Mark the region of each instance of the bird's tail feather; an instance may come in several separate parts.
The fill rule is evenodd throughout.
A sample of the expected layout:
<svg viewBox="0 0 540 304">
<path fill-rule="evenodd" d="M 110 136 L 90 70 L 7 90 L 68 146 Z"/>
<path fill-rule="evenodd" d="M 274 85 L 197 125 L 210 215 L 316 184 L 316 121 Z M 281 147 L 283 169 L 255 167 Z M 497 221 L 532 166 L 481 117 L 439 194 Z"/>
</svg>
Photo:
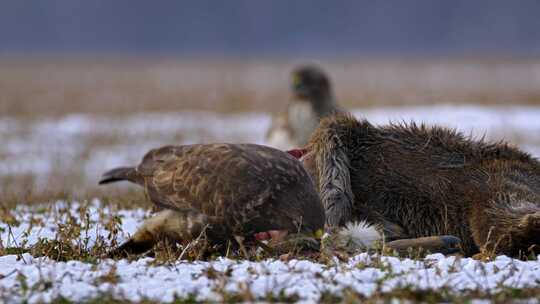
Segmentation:
<svg viewBox="0 0 540 304">
<path fill-rule="evenodd" d="M 137 170 L 133 167 L 118 167 L 120 168 L 115 168 L 108 171 L 103 174 L 98 184 L 101 185 L 115 182 L 120 181 L 128 181 L 132 182 L 137 183 L 138 179 Z"/>
</svg>

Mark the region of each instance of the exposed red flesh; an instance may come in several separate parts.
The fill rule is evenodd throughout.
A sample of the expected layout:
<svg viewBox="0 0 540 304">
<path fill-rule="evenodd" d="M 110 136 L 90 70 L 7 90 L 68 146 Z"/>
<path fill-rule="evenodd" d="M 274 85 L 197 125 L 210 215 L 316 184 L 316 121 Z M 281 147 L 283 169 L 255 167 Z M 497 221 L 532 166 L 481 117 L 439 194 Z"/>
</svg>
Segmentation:
<svg viewBox="0 0 540 304">
<path fill-rule="evenodd" d="M 293 149 L 286 151 L 286 152 L 298 159 L 299 159 L 304 155 L 307 153 L 307 149 Z"/>
<path fill-rule="evenodd" d="M 286 230 L 272 230 L 268 231 L 262 232 L 257 233 L 254 235 L 257 240 L 261 241 L 270 239 L 274 241 L 279 241 L 283 239 L 288 233 Z"/>
</svg>

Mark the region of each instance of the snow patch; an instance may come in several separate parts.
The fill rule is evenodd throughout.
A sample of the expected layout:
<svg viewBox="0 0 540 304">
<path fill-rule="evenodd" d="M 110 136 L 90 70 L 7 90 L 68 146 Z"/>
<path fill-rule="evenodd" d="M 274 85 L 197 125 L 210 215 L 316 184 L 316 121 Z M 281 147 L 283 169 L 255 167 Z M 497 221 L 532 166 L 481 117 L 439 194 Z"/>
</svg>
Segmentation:
<svg viewBox="0 0 540 304">
<path fill-rule="evenodd" d="M 323 294 L 343 295 L 346 289 L 367 297 L 377 292 L 386 293 L 398 290 L 412 290 L 435 291 L 443 289 L 455 295 L 470 292 L 483 292 L 492 294 L 507 288 L 540 288 L 540 260 L 522 261 L 501 255 L 491 262 L 481 262 L 469 258 L 447 257 L 441 254 L 428 255 L 423 261 L 360 253 L 345 262 L 335 259 L 333 263 L 323 264 L 307 260 L 297 260 L 285 261 L 270 259 L 257 262 L 234 260 L 223 258 L 208 262 L 199 261 L 191 262 L 181 260 L 168 265 L 153 265 L 153 258 L 141 258 L 135 261 L 106 259 L 95 265 L 78 261 L 57 262 L 48 258 L 35 258 L 28 254 L 0 256 L 0 298 L 9 303 L 25 301 L 32 303 L 50 302 L 61 297 L 76 302 L 85 301 L 105 293 L 119 299 L 134 301 L 150 300 L 161 302 L 172 302 L 176 298 L 192 297 L 198 301 L 223 301 L 223 293 L 240 293 L 250 292 L 255 298 L 264 300 L 267 295 L 280 296 L 297 296 L 300 300 L 310 302 L 318 301 Z M 5 223 L 0 223 L 2 245 L 14 244 L 13 235 L 18 243 L 32 244 L 39 238 L 55 239 L 59 232 L 55 227 L 68 223 L 69 217 L 78 221 L 85 221 L 81 216 L 81 206 L 91 213 L 89 235 L 81 234 L 81 239 L 88 237 L 92 240 L 106 237 L 107 231 L 99 228 L 100 217 L 118 214 L 122 217 L 122 239 L 128 238 L 149 214 L 144 210 L 113 210 L 95 200 L 88 203 L 68 203 L 60 201 L 51 206 L 18 207 L 13 213 L 20 223 L 19 227 L 9 226 Z M 367 228 L 362 223 L 352 227 L 355 232 Z M 43 208 L 52 208 L 52 212 L 43 212 Z M 38 217 L 44 225 L 36 225 Z M 106 280 L 113 274 L 115 281 Z M 5 232 L 11 228 L 12 235 Z M 62 210 L 68 212 L 53 212 Z"/>
</svg>

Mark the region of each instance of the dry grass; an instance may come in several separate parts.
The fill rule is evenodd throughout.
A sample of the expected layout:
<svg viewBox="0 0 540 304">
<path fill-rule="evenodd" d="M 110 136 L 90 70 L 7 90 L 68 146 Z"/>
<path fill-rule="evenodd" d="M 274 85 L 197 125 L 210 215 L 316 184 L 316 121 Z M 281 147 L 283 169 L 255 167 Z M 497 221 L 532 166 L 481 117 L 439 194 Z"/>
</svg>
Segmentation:
<svg viewBox="0 0 540 304">
<path fill-rule="evenodd" d="M 70 58 L 47 58 L 1 58 L 0 63 L 0 111 L 3 115 L 20 116 L 60 115 L 70 112 L 99 113 L 116 114 L 152 111 L 178 111 L 188 109 L 199 109 L 226 112 L 249 111 L 279 111 L 288 101 L 288 79 L 290 71 L 296 64 L 307 62 L 303 60 L 194 60 L 180 59 Z M 445 103 L 518 104 L 540 104 L 540 60 L 533 59 L 513 60 L 374 60 L 350 59 L 328 60 L 321 63 L 334 80 L 337 95 L 342 104 L 348 107 Z"/>
<path fill-rule="evenodd" d="M 45 256 L 57 261 L 67 261 L 76 260 L 94 264 L 100 263 L 110 250 L 111 245 L 115 245 L 120 231 L 122 218 L 118 213 L 103 212 L 99 209 L 99 219 L 97 223 L 90 220 L 92 216 L 87 204 L 78 205 L 76 216 L 68 211 L 74 209 L 69 204 L 63 208 L 55 209 L 44 205 L 30 213 L 33 227 L 44 227 L 42 218 L 52 217 L 65 219 L 57 222 L 56 235 L 54 239 L 40 239 L 36 244 L 26 245 L 23 240 L 17 247 L 0 247 L 0 256 L 8 254 L 18 255 L 20 259 L 24 259 L 23 253 L 29 253 L 35 257 Z M 407 284 L 395 287 L 390 291 L 383 291 L 384 283 L 403 274 L 394 271 L 379 252 L 367 262 L 359 262 L 355 267 L 377 269 L 388 274 L 377 281 L 376 291 L 368 297 L 349 287 L 340 294 L 324 290 L 319 301 L 323 303 L 332 303 L 341 302 L 354 303 L 358 302 L 375 303 L 390 301 L 396 299 L 427 303 L 463 303 L 475 299 L 488 299 L 495 303 L 505 303 L 518 299 L 531 299 L 540 296 L 540 288 L 526 288 L 522 289 L 500 286 L 496 292 L 487 292 L 480 289 L 458 292 L 451 289 L 451 285 L 447 285 L 437 290 L 415 288 Z M 264 296 L 256 295 L 250 288 L 248 281 L 243 289 L 233 292 L 224 288 L 231 279 L 232 269 L 218 270 L 209 265 L 200 273 L 211 281 L 218 282 L 214 290 L 226 302 L 245 302 L 262 301 L 270 303 L 297 302 L 300 296 L 294 294 L 276 293 L 269 292 Z M 185 247 L 161 243 L 151 253 L 155 258 L 148 266 L 164 265 L 173 268 L 180 254 L 184 260 L 215 260 L 218 255 L 201 255 L 201 250 L 205 249 L 204 244 L 194 244 L 185 255 Z M 20 291 L 23 295 L 37 294 L 51 288 L 53 283 L 44 278 L 32 284 L 27 282 L 25 276 L 19 273 Z M 289 254 L 279 257 L 283 260 L 290 258 L 299 259 L 307 259 L 321 263 L 327 267 L 333 267 L 336 263 L 332 257 L 326 255 L 322 253 L 313 255 Z M 257 261 L 270 257 L 260 251 L 250 248 L 250 256 L 246 257 L 238 250 L 228 250 L 227 258 Z M 123 283 L 114 264 L 108 272 L 95 279 L 95 286 L 105 282 L 114 285 Z M 119 300 L 119 296 L 107 293 L 95 295 L 88 303 L 130 303 L 126 300 Z M 19 225 L 15 214 L 5 212 L 0 214 L 0 221 L 7 223 L 12 227 Z M 101 231 L 100 235 L 108 237 L 97 238 L 95 243 L 90 246 L 85 236 L 99 225 Z M 175 303 L 191 303 L 196 301 L 195 295 L 176 299 Z M 343 263 L 349 259 L 345 253 L 334 252 L 332 256 L 340 258 Z M 71 301 L 60 297 L 54 303 L 71 303 Z M 422 257 L 415 255 L 407 255 L 415 260 Z M 327 278 L 329 285 L 333 279 L 331 275 Z M 141 303 L 156 303 L 153 301 L 144 301 Z M 427 268 L 430 262 L 424 262 Z"/>
<path fill-rule="evenodd" d="M 71 113 L 97 114 L 112 117 L 119 117 L 136 112 L 176 112 L 188 109 L 196 109 L 223 112 L 254 111 L 277 112 L 284 107 L 289 99 L 288 89 L 289 73 L 293 66 L 306 60 L 268 60 L 168 59 L 100 58 L 52 57 L 30 58 L 0 57 L 0 111 L 2 118 L 10 117 L 29 124 L 41 118 L 62 116 Z M 509 104 L 540 104 L 540 60 L 533 59 L 513 60 L 373 60 L 348 58 L 327 60 L 321 63 L 334 80 L 336 95 L 345 107 L 371 107 L 375 106 L 445 103 Z M 90 155 L 101 148 L 127 143 L 114 134 L 100 134 L 84 140 L 85 150 L 74 163 L 80 164 L 67 168 L 65 160 L 60 157 L 44 183 L 31 174 L 20 174 L 0 177 L 2 206 L 24 202 L 48 201 L 60 198 L 84 198 L 90 196 L 105 196 L 110 192 L 96 187 L 83 173 L 85 163 Z M 166 139 L 171 143 L 181 141 L 178 134 Z M 24 138 L 26 129 L 8 136 Z M 0 159 L 7 156 L 0 150 Z"/>
<path fill-rule="evenodd" d="M 196 109 L 224 112 L 254 111 L 277 112 L 288 102 L 288 77 L 292 66 L 305 61 L 289 60 L 199 60 L 96 58 L 1 58 L 0 63 L 0 115 L 30 124 L 44 117 L 58 117 L 71 113 L 83 113 L 119 117 L 136 112 L 163 112 Z M 445 103 L 507 104 L 540 104 L 540 60 L 531 59 L 514 61 L 498 60 L 389 61 L 385 60 L 345 59 L 328 61 L 322 64 L 334 80 L 338 98 L 345 107 L 372 107 L 376 106 Z M 99 198 L 103 203 L 126 209 L 150 207 L 141 189 L 116 187 L 99 188 L 84 173 L 84 165 L 96 150 L 126 143 L 125 139 L 113 134 L 101 134 L 85 139 L 85 149 L 71 164 L 81 164 L 67 167 L 61 158 L 44 180 L 32 174 L 0 175 L 0 220 L 17 226 L 17 218 L 10 213 L 17 205 L 52 202 L 60 199 L 68 202 Z M 90 228 L 90 222 L 74 221 L 66 223 L 58 223 L 58 238 L 54 240 L 43 240 L 34 245 L 7 248 L 0 246 L 0 255 L 29 252 L 34 256 L 47 256 L 57 260 L 80 260 L 94 263 L 106 255 L 111 246 L 103 241 L 91 247 L 81 241 L 81 232 Z M 505 289 L 496 295 L 480 294 L 451 295 L 448 291 L 420 292 L 404 288 L 388 293 L 378 293 L 368 299 L 352 291 L 338 297 L 331 294 L 323 295 L 321 302 L 381 302 L 396 298 L 427 302 L 449 301 L 459 303 L 472 298 L 486 298 L 503 303 L 510 299 L 535 297 L 540 293 L 538 289 L 530 290 Z M 269 294 L 265 299 L 256 298 L 248 292 L 235 294 L 223 291 L 224 300 L 229 302 L 263 300 L 269 302 L 290 302 L 298 299 L 294 296 L 277 296 Z M 154 252 L 157 263 L 173 263 L 184 248 L 161 245 Z M 103 218 L 102 228 L 110 232 L 110 241 L 116 238 L 118 218 Z M 195 246 L 183 258 L 200 259 L 200 248 Z M 332 260 L 325 253 L 307 258 L 327 264 Z M 108 295 L 103 295 L 94 302 L 122 303 Z M 101 279 L 111 282 L 117 280 L 114 272 Z M 266 255 L 253 252 L 251 259 L 264 259 Z M 80 219 L 88 219 L 88 210 L 82 208 Z M 23 138 L 28 129 L 9 135 Z M 180 141 L 181 134 L 166 139 L 172 142 Z M 244 258 L 239 252 L 232 252 L 229 257 Z M 194 302 L 193 298 L 179 299 L 178 303 Z M 66 299 L 58 298 L 57 303 L 70 303 Z M 0 159 L 7 156 L 0 148 Z M 207 255 L 205 259 L 214 259 L 214 255 Z M 347 255 L 337 254 L 346 260 Z M 415 252 L 412 258 L 420 258 Z M 222 272 L 214 276 L 226 276 Z"/>
</svg>

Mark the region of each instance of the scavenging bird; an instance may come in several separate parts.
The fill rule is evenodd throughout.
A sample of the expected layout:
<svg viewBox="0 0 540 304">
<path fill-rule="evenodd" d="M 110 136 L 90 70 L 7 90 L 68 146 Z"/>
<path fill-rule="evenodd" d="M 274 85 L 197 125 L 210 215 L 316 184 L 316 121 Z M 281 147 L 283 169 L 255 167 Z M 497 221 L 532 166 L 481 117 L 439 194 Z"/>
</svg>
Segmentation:
<svg viewBox="0 0 540 304">
<path fill-rule="evenodd" d="M 488 253 L 514 255 L 528 254 L 529 250 L 539 252 L 540 240 L 540 162 L 526 153 L 504 143 L 491 143 L 466 137 L 455 131 L 440 127 L 429 127 L 412 123 L 377 127 L 364 120 L 360 121 L 350 115 L 337 115 L 323 120 L 311 139 L 302 157 L 303 163 L 314 179 L 325 208 L 327 225 L 336 227 L 363 221 L 378 227 L 385 232 L 387 240 L 448 234 L 460 237 L 465 254 L 472 255 L 480 251 Z"/>
<path fill-rule="evenodd" d="M 287 108 L 286 112 L 280 114 L 274 117 L 271 125 L 266 135 L 266 143 L 270 146 L 283 150 L 287 150 L 306 145 L 312 133 L 318 125 L 321 119 L 328 116 L 342 111 L 337 105 L 335 100 L 331 82 L 329 78 L 322 69 L 314 65 L 307 65 L 296 68 L 292 73 L 292 81 L 291 90 L 293 95 L 293 99 Z"/>
<path fill-rule="evenodd" d="M 113 169 L 105 173 L 98 184 L 106 184 L 119 181 L 129 181 L 144 187 L 151 201 L 163 210 L 147 220 L 128 241 L 111 251 L 110 256 L 122 256 L 143 253 L 151 249 L 158 240 L 167 239 L 177 242 L 194 240 L 203 233 L 211 243 L 223 244 L 228 240 L 256 239 L 261 240 L 269 239 L 286 242 L 289 235 L 306 236 L 307 246 L 318 245 L 317 239 L 322 235 L 325 220 L 324 209 L 312 180 L 300 162 L 295 158 L 300 151 L 293 150 L 287 153 L 268 147 L 251 144 L 209 144 L 205 145 L 168 146 L 152 150 L 145 155 L 138 167 L 124 167 Z M 340 244 L 351 241 L 355 243 L 354 250 L 370 248 L 366 244 L 373 241 L 374 231 L 372 225 L 351 225 L 330 241 Z M 445 253 L 453 252 L 443 237 L 396 241 L 387 243 L 387 247 L 402 252 L 410 247 L 422 247 Z M 303 246 L 301 237 L 290 242 L 295 246 Z"/>
<path fill-rule="evenodd" d="M 138 254 L 150 250 L 159 239 L 166 238 L 176 241 L 189 241 L 195 239 L 204 231 L 209 241 L 215 243 L 221 243 L 236 237 L 249 238 L 254 236 L 264 238 L 277 235 L 283 236 L 284 232 L 310 235 L 321 233 L 324 225 L 324 212 L 321 202 L 310 177 L 298 160 L 289 154 L 269 147 L 251 144 L 198 144 L 181 146 L 168 146 L 152 150 L 145 155 L 141 163 L 136 167 L 116 168 L 105 173 L 98 184 L 105 184 L 118 181 L 129 181 L 144 187 L 151 201 L 164 210 L 146 221 L 128 241 L 113 251 L 112 255 Z"/>
</svg>

